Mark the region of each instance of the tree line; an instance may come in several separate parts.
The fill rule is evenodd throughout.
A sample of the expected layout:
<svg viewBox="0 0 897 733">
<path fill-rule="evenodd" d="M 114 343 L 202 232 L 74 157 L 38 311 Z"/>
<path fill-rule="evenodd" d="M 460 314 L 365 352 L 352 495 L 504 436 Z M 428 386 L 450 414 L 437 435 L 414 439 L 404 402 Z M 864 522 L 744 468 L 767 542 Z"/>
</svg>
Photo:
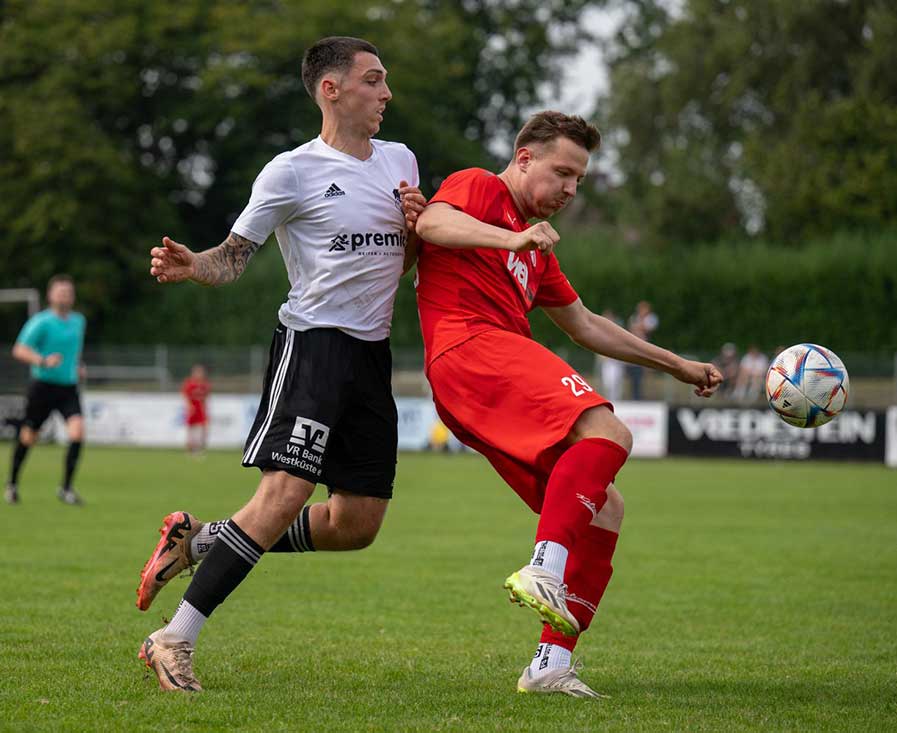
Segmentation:
<svg viewBox="0 0 897 733">
<path fill-rule="evenodd" d="M 198 250 L 220 243 L 248 197 L 252 179 L 268 159 L 317 135 L 320 115 L 302 88 L 297 69 L 304 47 L 325 34 L 366 36 L 379 46 L 394 94 L 380 135 L 405 142 L 417 153 L 426 195 L 451 171 L 473 165 L 498 169 L 495 140 L 509 140 L 528 112 L 539 107 L 540 90 L 561 78 L 564 63 L 589 36 L 579 19 L 590 8 L 621 11 L 622 24 L 602 48 L 610 70 L 611 88 L 593 107 L 610 155 L 598 155 L 577 207 L 562 224 L 573 251 L 619 247 L 643 260 L 722 242 L 748 252 L 751 238 L 764 238 L 772 249 L 805 247 L 838 231 L 891 232 L 897 204 L 897 75 L 888 40 L 897 32 L 897 11 L 886 1 L 687 0 L 672 14 L 669 3 L 568 0 L 467 1 L 419 0 L 333 4 L 323 0 L 103 2 L 96 0 L 5 0 L 0 8 L 0 287 L 41 287 L 53 272 L 68 271 L 78 280 L 80 303 L 91 321 L 89 339 L 125 342 L 256 343 L 267 339 L 259 295 L 276 302 L 285 292 L 285 279 L 274 248 L 265 248 L 240 282 L 220 292 L 156 287 L 147 274 L 147 251 L 164 232 Z M 401 289 L 395 333 L 400 342 L 414 343 L 413 296 Z M 2 339 L 11 340 L 19 323 L 4 322 Z M 145 315 L 161 310 L 172 320 L 161 325 Z M 600 276 L 601 257 L 582 263 Z"/>
</svg>

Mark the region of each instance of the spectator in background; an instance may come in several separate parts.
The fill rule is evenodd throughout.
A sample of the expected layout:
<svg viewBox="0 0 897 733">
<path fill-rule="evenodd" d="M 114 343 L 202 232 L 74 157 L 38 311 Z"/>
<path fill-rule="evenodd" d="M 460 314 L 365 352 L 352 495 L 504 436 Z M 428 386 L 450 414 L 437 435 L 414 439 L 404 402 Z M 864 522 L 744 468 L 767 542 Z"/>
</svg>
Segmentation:
<svg viewBox="0 0 897 733">
<path fill-rule="evenodd" d="M 738 401 L 747 402 L 756 400 L 762 396 L 764 389 L 765 376 L 769 365 L 769 361 L 756 345 L 752 344 L 740 361 L 733 397 Z"/>
<path fill-rule="evenodd" d="M 719 354 L 714 358 L 713 362 L 722 374 L 724 380 L 719 389 L 719 393 L 721 397 L 730 398 L 735 388 L 739 370 L 739 362 L 737 353 L 737 349 L 734 343 L 728 342 L 723 345 Z"/>
<path fill-rule="evenodd" d="M 651 341 L 651 335 L 659 325 L 659 319 L 653 311 L 649 302 L 643 300 L 638 303 L 635 311 L 629 319 L 629 331 L 644 341 Z M 633 400 L 642 400 L 642 380 L 644 368 L 640 365 L 630 364 L 626 367 L 629 376 Z"/>
<path fill-rule="evenodd" d="M 602 393 L 613 403 L 618 402 L 622 397 L 622 385 L 624 374 L 624 364 L 618 360 L 598 354 L 595 356 L 596 368 L 600 373 L 600 380 L 602 387 Z M 608 309 L 603 312 L 602 316 L 617 325 L 622 326 L 621 320 L 612 310 Z"/>
<path fill-rule="evenodd" d="M 206 403 L 210 388 L 205 367 L 201 364 L 196 364 L 192 367 L 190 376 L 182 382 L 181 391 L 186 403 L 187 450 L 194 455 L 199 455 L 205 450 L 208 438 L 208 416 L 206 408 Z"/>
</svg>

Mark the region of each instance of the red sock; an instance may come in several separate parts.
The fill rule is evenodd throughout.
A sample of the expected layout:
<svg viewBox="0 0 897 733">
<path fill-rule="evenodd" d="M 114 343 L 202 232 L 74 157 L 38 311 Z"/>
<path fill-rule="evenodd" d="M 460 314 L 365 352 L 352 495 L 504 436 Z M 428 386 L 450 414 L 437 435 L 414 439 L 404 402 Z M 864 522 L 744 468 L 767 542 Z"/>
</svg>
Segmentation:
<svg viewBox="0 0 897 733">
<path fill-rule="evenodd" d="M 586 531 L 578 540 L 568 557 L 565 581 L 568 587 L 567 600 L 568 608 L 580 624 L 580 634 L 586 631 L 590 624 L 612 575 L 613 568 L 611 563 L 619 534 L 609 530 L 594 526 L 589 526 Z M 579 637 L 570 637 L 554 631 L 546 623 L 539 642 L 555 644 L 572 651 Z"/>
<path fill-rule="evenodd" d="M 536 534 L 536 542 L 548 540 L 561 544 L 569 551 L 603 506 L 607 498 L 606 487 L 612 482 L 628 456 L 626 450 L 612 441 L 602 438 L 588 438 L 580 441 L 565 451 L 555 465 L 549 477 Z"/>
</svg>

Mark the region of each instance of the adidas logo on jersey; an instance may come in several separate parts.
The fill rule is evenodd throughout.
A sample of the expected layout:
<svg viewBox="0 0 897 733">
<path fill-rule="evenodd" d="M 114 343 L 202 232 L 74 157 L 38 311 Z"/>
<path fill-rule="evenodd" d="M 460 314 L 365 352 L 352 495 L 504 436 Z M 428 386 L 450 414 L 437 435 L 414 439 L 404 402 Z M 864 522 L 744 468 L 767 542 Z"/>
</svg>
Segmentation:
<svg viewBox="0 0 897 733">
<path fill-rule="evenodd" d="M 330 198 L 345 195 L 345 191 L 339 188 L 336 183 L 332 183 L 323 196 L 325 198 Z"/>
</svg>

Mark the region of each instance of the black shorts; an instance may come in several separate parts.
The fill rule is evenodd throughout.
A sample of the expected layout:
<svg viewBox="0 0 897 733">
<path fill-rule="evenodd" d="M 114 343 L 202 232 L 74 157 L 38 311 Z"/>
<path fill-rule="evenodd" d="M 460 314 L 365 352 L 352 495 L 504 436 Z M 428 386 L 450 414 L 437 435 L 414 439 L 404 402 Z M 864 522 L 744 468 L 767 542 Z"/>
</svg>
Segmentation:
<svg viewBox="0 0 897 733">
<path fill-rule="evenodd" d="M 281 470 L 314 483 L 324 483 L 331 489 L 387 499 L 392 498 L 397 452 L 397 412 L 391 389 L 392 360 L 388 339 L 374 342 L 359 340 L 336 329 L 315 329 L 299 332 L 279 324 L 273 338 L 260 406 L 246 442 L 242 464 L 266 470 Z"/>
<path fill-rule="evenodd" d="M 77 385 L 62 385 L 40 381 L 33 381 L 29 387 L 26 398 L 25 415 L 22 424 L 38 432 L 53 410 L 57 410 L 66 421 L 73 416 L 82 414 L 81 405 Z"/>
</svg>

